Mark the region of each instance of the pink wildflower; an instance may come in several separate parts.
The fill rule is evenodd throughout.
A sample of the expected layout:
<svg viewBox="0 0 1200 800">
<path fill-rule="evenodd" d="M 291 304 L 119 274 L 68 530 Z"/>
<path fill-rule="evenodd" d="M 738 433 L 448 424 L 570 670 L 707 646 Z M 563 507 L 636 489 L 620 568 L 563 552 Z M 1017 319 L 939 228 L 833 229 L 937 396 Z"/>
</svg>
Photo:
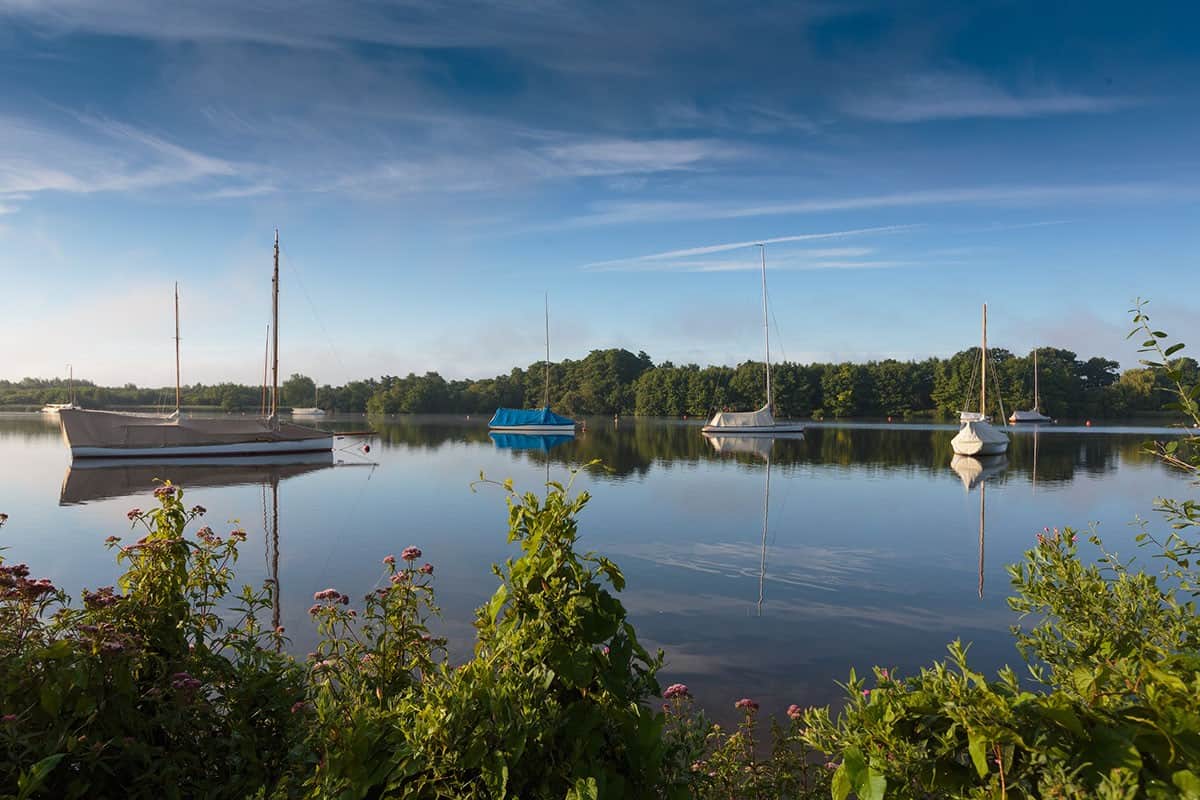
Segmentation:
<svg viewBox="0 0 1200 800">
<path fill-rule="evenodd" d="M 382 563 L 386 565 L 394 565 L 396 560 L 394 555 L 389 555 L 384 558 Z"/>
<path fill-rule="evenodd" d="M 431 575 L 434 569 L 432 564 L 426 563 L 420 567 L 419 570 L 422 574 Z"/>
<path fill-rule="evenodd" d="M 6 714 L 0 717 L 0 722 L 9 723 L 14 722 L 18 720 L 18 716 L 15 714 Z"/>
<path fill-rule="evenodd" d="M 868 689 L 864 689 L 862 692 L 862 696 L 865 698 L 869 698 L 871 691 Z"/>
<path fill-rule="evenodd" d="M 291 713 L 295 714 L 298 713 L 306 708 L 307 704 L 305 701 L 296 701 L 291 708 Z"/>
<path fill-rule="evenodd" d="M 735 703 L 735 708 L 744 710 L 757 711 L 759 708 L 759 703 L 749 698 L 742 698 Z"/>
<path fill-rule="evenodd" d="M 685 684 L 677 683 L 669 686 L 663 693 L 663 697 L 667 699 L 686 698 L 691 696 L 688 688 Z"/>
<path fill-rule="evenodd" d="M 140 508 L 136 508 L 136 507 L 127 512 L 127 517 L 130 521 L 134 520 L 140 516 L 142 512 Z"/>
<path fill-rule="evenodd" d="M 407 561 L 414 561 L 422 556 L 422 552 L 417 546 L 408 546 L 402 551 L 401 558 Z"/>
<path fill-rule="evenodd" d="M 789 718 L 793 720 L 797 720 L 801 718 L 803 711 L 799 705 L 791 704 L 788 708 L 786 713 Z"/>
</svg>

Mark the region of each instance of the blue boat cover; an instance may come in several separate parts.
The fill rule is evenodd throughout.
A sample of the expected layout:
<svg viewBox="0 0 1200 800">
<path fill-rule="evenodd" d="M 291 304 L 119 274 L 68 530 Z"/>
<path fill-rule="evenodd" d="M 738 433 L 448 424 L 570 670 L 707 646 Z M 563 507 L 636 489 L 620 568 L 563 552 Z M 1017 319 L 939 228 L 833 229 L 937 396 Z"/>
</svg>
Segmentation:
<svg viewBox="0 0 1200 800">
<path fill-rule="evenodd" d="M 498 449 L 533 450 L 544 452 L 548 452 L 554 447 L 574 440 L 574 436 L 566 434 L 540 434 L 498 433 L 494 432 L 489 435 Z"/>
<path fill-rule="evenodd" d="M 574 420 L 556 414 L 548 407 L 540 409 L 515 409 L 502 407 L 497 409 L 489 423 L 489 427 L 508 427 L 538 425 L 574 425 Z"/>
</svg>

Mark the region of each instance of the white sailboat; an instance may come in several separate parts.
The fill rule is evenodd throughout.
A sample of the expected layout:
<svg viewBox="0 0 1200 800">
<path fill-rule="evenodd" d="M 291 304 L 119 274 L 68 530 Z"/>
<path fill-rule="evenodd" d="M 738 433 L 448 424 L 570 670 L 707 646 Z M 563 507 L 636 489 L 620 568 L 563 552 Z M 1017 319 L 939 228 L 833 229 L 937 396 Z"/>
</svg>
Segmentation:
<svg viewBox="0 0 1200 800">
<path fill-rule="evenodd" d="M 496 410 L 488 425 L 490 431 L 509 434 L 574 436 L 576 424 L 574 420 L 557 414 L 550 409 L 550 359 L 548 297 L 548 293 L 545 298 L 545 339 L 546 351 L 544 385 L 544 401 L 542 409 L 518 409 L 501 407 Z"/>
<path fill-rule="evenodd" d="M 802 432 L 805 426 L 800 423 L 779 423 L 775 420 L 772 394 L 765 256 L 765 245 L 760 244 L 761 252 L 761 271 L 763 318 L 765 351 L 765 376 L 766 404 L 755 412 L 717 412 L 706 425 L 701 428 L 704 435 L 724 435 L 728 436 L 767 435 Z"/>
<path fill-rule="evenodd" d="M 308 417 L 324 417 L 326 414 L 325 410 L 316 405 L 319 400 L 319 388 L 315 384 L 314 397 L 314 407 L 294 407 L 291 412 L 293 417 L 299 416 Z"/>
<path fill-rule="evenodd" d="M 987 305 L 983 304 L 983 327 L 981 357 L 981 385 L 979 418 L 962 419 L 962 427 L 951 443 L 954 453 L 963 456 L 975 456 L 998 455 L 1007 451 L 1009 441 L 1006 434 L 992 426 L 986 416 L 987 346 Z"/>
<path fill-rule="evenodd" d="M 1037 355 L 1038 351 L 1036 347 L 1033 351 L 1034 367 L 1034 404 L 1032 410 L 1015 410 L 1008 420 L 1012 423 L 1027 422 L 1039 423 L 1044 422 L 1052 422 L 1051 418 L 1041 413 L 1040 409 L 1039 378 Z"/>
<path fill-rule="evenodd" d="M 216 418 L 204 419 L 184 418 L 181 411 L 179 340 L 178 288 L 175 295 L 176 319 L 176 401 L 174 413 L 166 415 L 142 414 L 75 409 L 63 410 L 59 414 L 63 435 L 74 457 L 159 457 L 266 454 L 329 451 L 333 448 L 333 436 L 331 432 L 280 422 L 278 414 L 278 342 L 279 250 L 278 230 L 275 232 L 274 267 L 272 282 L 273 362 L 270 414 L 259 418 Z"/>
<path fill-rule="evenodd" d="M 75 401 L 75 395 L 73 385 L 73 369 L 72 365 L 68 365 L 68 403 L 46 403 L 40 410 L 41 413 L 53 415 L 59 414 L 64 410 L 80 408 Z"/>
</svg>

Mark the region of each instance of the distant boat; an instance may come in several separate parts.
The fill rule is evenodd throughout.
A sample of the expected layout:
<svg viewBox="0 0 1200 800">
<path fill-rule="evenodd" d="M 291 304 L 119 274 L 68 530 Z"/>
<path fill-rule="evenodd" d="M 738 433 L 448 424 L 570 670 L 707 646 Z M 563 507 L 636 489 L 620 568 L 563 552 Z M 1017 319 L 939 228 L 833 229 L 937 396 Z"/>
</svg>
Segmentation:
<svg viewBox="0 0 1200 800">
<path fill-rule="evenodd" d="M 550 408 L 550 355 L 548 309 L 548 294 L 545 299 L 545 337 L 546 351 L 544 385 L 544 401 L 542 409 L 516 409 L 503 407 L 497 408 L 487 427 L 492 431 L 525 434 L 558 434 L 575 436 L 575 420 L 556 414 Z"/>
<path fill-rule="evenodd" d="M 987 308 L 985 303 L 983 309 L 983 327 L 981 357 L 981 385 L 979 418 L 962 420 L 962 427 L 951 443 L 954 453 L 965 456 L 995 455 L 1007 452 L 1009 441 L 1007 435 L 993 427 L 986 417 L 987 341 Z"/>
<path fill-rule="evenodd" d="M 315 386 L 314 395 L 314 407 L 303 407 L 293 408 L 291 412 L 292 416 L 317 417 L 322 417 L 326 415 L 325 410 L 315 405 L 319 399 L 319 387 Z"/>
<path fill-rule="evenodd" d="M 53 415 L 60 414 L 63 410 L 78 409 L 79 407 L 75 401 L 75 397 L 73 385 L 73 367 L 68 365 L 68 403 L 46 403 L 40 410 L 41 413 Z"/>
<path fill-rule="evenodd" d="M 1033 409 L 1029 410 L 1015 410 L 1008 420 L 1012 423 L 1027 422 L 1052 422 L 1051 418 L 1045 415 L 1040 412 L 1039 379 L 1039 374 L 1037 358 L 1037 348 L 1033 350 L 1034 366 L 1034 402 Z"/>
<path fill-rule="evenodd" d="M 803 432 L 805 426 L 800 423 L 779 423 L 775 421 L 772 393 L 771 380 L 765 252 L 765 245 L 760 244 L 763 318 L 765 351 L 765 378 L 766 400 L 765 405 L 756 411 L 748 412 L 717 412 L 701 430 L 706 435 L 744 436 L 751 435 L 766 435 Z"/>
<path fill-rule="evenodd" d="M 59 414 L 63 435 L 74 457 L 158 457 L 266 454 L 329 451 L 333 448 L 333 436 L 331 432 L 280 422 L 278 414 L 278 331 L 279 243 L 277 231 L 275 239 L 272 301 L 273 333 L 273 380 L 269 415 L 258 418 L 227 418 L 204 419 L 184 418 L 181 413 L 181 387 L 180 380 L 178 286 L 175 293 L 176 335 L 176 400 L 174 412 L 166 415 L 142 414 L 75 409 L 63 410 Z"/>
</svg>

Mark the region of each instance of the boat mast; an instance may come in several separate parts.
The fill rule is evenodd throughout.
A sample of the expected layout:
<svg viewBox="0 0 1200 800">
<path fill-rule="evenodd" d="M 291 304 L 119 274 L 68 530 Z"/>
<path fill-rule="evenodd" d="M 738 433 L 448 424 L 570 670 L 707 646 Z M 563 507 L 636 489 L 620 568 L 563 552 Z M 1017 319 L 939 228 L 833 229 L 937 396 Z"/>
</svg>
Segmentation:
<svg viewBox="0 0 1200 800">
<path fill-rule="evenodd" d="M 69 375 L 68 380 L 68 400 L 71 407 L 74 407 L 75 403 L 75 396 L 73 386 L 73 365 L 68 364 L 68 371 Z"/>
<path fill-rule="evenodd" d="M 260 414 L 265 417 L 267 414 L 268 402 L 267 387 L 269 356 L 270 336 L 271 326 L 268 322 L 266 326 L 266 337 L 264 341 L 264 366 L 262 376 L 262 389 L 261 393 Z"/>
<path fill-rule="evenodd" d="M 175 345 L 176 365 L 175 400 L 175 411 L 178 416 L 181 406 L 180 356 L 180 342 L 179 309 L 178 282 L 176 282 L 174 295 L 175 311 Z"/>
<path fill-rule="evenodd" d="M 544 297 L 545 305 L 545 336 L 546 354 L 545 365 L 544 388 L 544 408 L 549 408 L 550 404 L 549 402 L 550 360 L 549 337 L 548 298 L 548 292 L 546 292 Z"/>
<path fill-rule="evenodd" d="M 1034 357 L 1034 384 L 1035 394 L 1034 411 L 1040 411 L 1039 385 L 1038 382 L 1038 373 L 1037 348 L 1035 347 L 1033 355 Z"/>
<path fill-rule="evenodd" d="M 773 414 L 773 408 L 771 388 L 771 375 L 770 358 L 767 289 L 765 265 L 765 244 L 757 244 L 761 249 L 762 301 L 763 307 L 764 340 L 765 346 L 765 363 L 766 407 Z"/>
<path fill-rule="evenodd" d="M 278 430 L 278 307 L 279 285 L 279 234 L 276 228 L 274 246 L 274 264 L 272 282 L 272 335 L 273 339 L 272 354 L 272 362 L 271 419 L 274 427 Z"/>
<path fill-rule="evenodd" d="M 982 344 L 981 360 L 982 364 L 981 373 L 981 404 L 980 413 L 986 420 L 986 389 L 987 367 L 987 306 L 984 302 L 983 307 Z"/>
</svg>

